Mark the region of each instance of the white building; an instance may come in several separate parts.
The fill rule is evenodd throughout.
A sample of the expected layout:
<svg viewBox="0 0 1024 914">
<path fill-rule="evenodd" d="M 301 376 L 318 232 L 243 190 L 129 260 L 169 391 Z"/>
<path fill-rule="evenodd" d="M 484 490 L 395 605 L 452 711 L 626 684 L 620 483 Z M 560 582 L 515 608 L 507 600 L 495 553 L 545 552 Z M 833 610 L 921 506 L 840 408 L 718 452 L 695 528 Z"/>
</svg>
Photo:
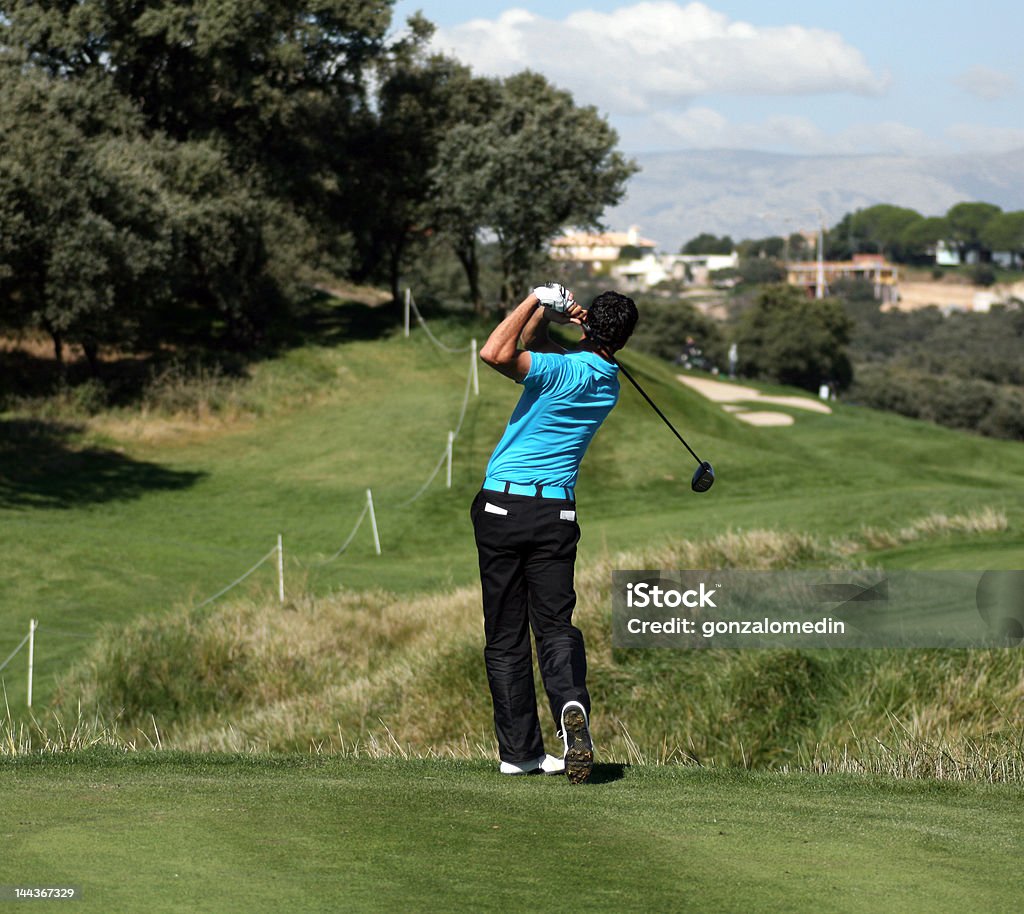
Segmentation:
<svg viewBox="0 0 1024 914">
<path fill-rule="evenodd" d="M 934 247 L 935 263 L 939 266 L 958 266 L 965 262 L 972 265 L 980 262 L 978 252 L 973 250 L 967 252 L 966 260 L 962 261 L 956 245 L 950 242 L 939 240 Z M 1024 265 L 1024 261 L 1018 252 L 1004 251 L 991 251 L 991 261 L 994 265 L 1007 269 L 1017 269 Z"/>
<path fill-rule="evenodd" d="M 669 269 L 671 265 L 666 263 L 666 258 L 650 253 L 639 259 L 618 263 L 611 268 L 611 276 L 620 282 L 623 287 L 632 290 L 643 291 L 667 279 L 674 278 Z"/>
<path fill-rule="evenodd" d="M 590 265 L 595 269 L 620 260 L 624 248 L 635 248 L 643 255 L 653 254 L 657 242 L 642 237 L 637 226 L 631 226 L 627 232 L 588 233 L 584 232 L 571 232 L 552 241 L 549 250 L 549 256 L 555 261 L 571 261 Z"/>
<path fill-rule="evenodd" d="M 718 270 L 739 268 L 739 256 L 735 252 L 729 255 L 656 255 L 652 253 L 636 260 L 619 263 L 611 267 L 611 275 L 622 282 L 624 286 L 635 291 L 644 291 L 666 280 L 684 281 L 688 280 L 697 285 L 710 285 L 710 275 Z"/>
<path fill-rule="evenodd" d="M 939 266 L 959 266 L 961 262 L 958 249 L 953 245 L 949 244 L 943 240 L 939 240 L 935 246 L 935 263 Z"/>
<path fill-rule="evenodd" d="M 677 255 L 675 259 L 686 267 L 695 285 L 711 285 L 711 274 L 719 270 L 732 269 L 739 269 L 739 255 L 735 250 L 729 255 L 712 254 Z"/>
</svg>

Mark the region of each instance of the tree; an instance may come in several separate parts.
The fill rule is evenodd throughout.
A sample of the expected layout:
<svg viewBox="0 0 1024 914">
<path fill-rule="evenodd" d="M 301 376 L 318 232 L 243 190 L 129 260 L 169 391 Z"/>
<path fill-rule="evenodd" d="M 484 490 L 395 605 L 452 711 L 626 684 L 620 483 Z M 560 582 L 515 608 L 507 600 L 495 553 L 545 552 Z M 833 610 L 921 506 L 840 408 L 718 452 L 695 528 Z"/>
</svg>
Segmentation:
<svg viewBox="0 0 1024 914">
<path fill-rule="evenodd" d="M 236 174 L 257 175 L 264 193 L 293 203 L 320 227 L 319 236 L 328 248 L 357 215 L 348 207 L 345 189 L 355 179 L 346 152 L 356 117 L 365 109 L 367 67 L 384 52 L 393 1 L 313 0 L 285 3 L 275 0 L 184 0 L 174 3 L 152 0 L 128 3 L 117 0 L 0 0 L 0 46 L 17 50 L 27 62 L 65 81 L 106 78 L 120 95 L 139 107 L 146 129 L 178 141 L 209 140 L 220 146 Z"/>
<path fill-rule="evenodd" d="M 997 214 L 986 223 L 980 234 L 980 242 L 990 251 L 1004 251 L 1019 255 L 1024 256 L 1024 211 L 1014 211 Z"/>
<path fill-rule="evenodd" d="M 856 253 L 880 253 L 898 262 L 905 260 L 904 236 L 909 229 L 923 220 L 922 216 L 912 209 L 886 204 L 880 204 L 846 214 L 838 224 L 826 233 L 826 256 L 832 259 L 848 259 Z"/>
<path fill-rule="evenodd" d="M 619 261 L 634 261 L 643 259 L 647 254 L 649 249 L 639 247 L 639 246 L 627 244 L 621 247 L 619 253 Z"/>
<path fill-rule="evenodd" d="M 438 231 L 444 207 L 435 199 L 431 175 L 443 138 L 456 124 L 477 125 L 484 123 L 495 104 L 497 89 L 493 81 L 473 77 L 468 67 L 442 55 L 426 55 L 423 47 L 433 28 L 424 19 L 412 19 L 413 37 L 394 46 L 379 64 L 374 108 L 362 121 L 362 134 L 351 153 L 360 163 L 355 169 L 362 177 L 356 186 L 360 199 L 354 207 L 362 216 L 353 227 L 358 257 L 356 278 L 385 278 L 397 302 L 401 272 L 412 246 Z M 454 237 L 456 250 L 466 256 L 473 304 L 480 306 L 479 266 L 475 261 L 475 246 L 469 250 Z"/>
<path fill-rule="evenodd" d="M 770 236 L 759 239 L 747 239 L 741 242 L 735 247 L 742 259 L 767 258 L 777 259 L 783 257 L 785 250 L 785 239 L 779 236 Z"/>
<path fill-rule="evenodd" d="M 283 203 L 266 198 L 257 188 L 233 172 L 224 153 L 209 142 L 177 143 L 165 140 L 145 143 L 145 155 L 158 180 L 165 205 L 164 217 L 172 238 L 172 262 L 166 278 L 170 289 L 169 306 L 161 311 L 152 324 L 152 339 L 216 345 L 233 348 L 249 348 L 265 341 L 271 325 L 288 313 L 290 299 L 297 294 L 288 284 L 301 277 L 299 261 L 313 247 L 306 224 Z"/>
<path fill-rule="evenodd" d="M 788 259 L 795 261 L 809 259 L 813 253 L 813 247 L 802 233 L 795 232 L 790 234 L 787 240 L 788 244 Z"/>
<path fill-rule="evenodd" d="M 432 192 L 431 223 L 451 246 L 466 275 L 470 301 L 478 312 L 484 308 L 480 282 L 479 238 L 489 217 L 484 210 L 489 175 L 493 170 L 488 142 L 468 142 L 460 145 L 455 138 L 459 136 L 473 137 L 478 133 L 495 133 L 493 128 L 485 122 L 481 124 L 464 124 L 453 127 L 439 145 L 437 161 L 430 174 Z M 501 103 L 501 85 L 498 81 L 485 79 L 473 81 L 481 98 L 490 98 L 490 111 L 496 111 Z"/>
<path fill-rule="evenodd" d="M 776 259 L 767 257 L 752 257 L 741 261 L 738 272 L 741 282 L 753 285 L 778 283 L 786 280 L 787 272 L 786 268 L 782 262 Z"/>
<path fill-rule="evenodd" d="M 737 341 L 740 360 L 739 369 L 742 374 L 759 377 L 816 391 L 822 383 L 831 383 L 840 388 L 846 387 L 852 379 L 852 370 L 846 350 L 852 323 L 835 300 L 812 300 L 796 289 L 783 285 L 765 287 L 754 306 L 742 315 L 737 333 Z"/>
<path fill-rule="evenodd" d="M 131 150 L 139 121 L 126 103 L 101 80 L 70 83 L 12 65 L 3 65 L 4 94 L 0 95 L 0 180 L 5 191 L 0 197 L 0 312 L 8 324 L 44 329 L 51 337 L 57 362 L 62 366 L 65 343 L 80 343 L 94 369 L 100 343 L 131 343 L 157 290 L 154 283 L 170 257 L 170 240 L 160 209 L 160 201 L 144 170 L 122 167 Z"/>
<path fill-rule="evenodd" d="M 709 233 L 701 233 L 685 243 L 679 252 L 684 255 L 700 255 L 704 254 L 715 255 L 730 255 L 735 248 L 734 243 L 730 236 L 724 234 L 721 238 Z"/>
<path fill-rule="evenodd" d="M 907 261 L 920 263 L 929 260 L 934 253 L 934 246 L 940 241 L 951 238 L 951 230 L 949 222 L 945 217 L 927 217 L 907 224 L 902 232 L 900 243 L 904 257 Z"/>
<path fill-rule="evenodd" d="M 441 229 L 471 251 L 483 230 L 494 233 L 500 253 L 503 278 L 501 300 L 508 305 L 526 289 L 529 274 L 542 258 L 546 244 L 565 224 L 597 228 L 603 209 L 618 202 L 637 167 L 615 150 L 617 135 L 592 106 L 576 107 L 570 94 L 552 87 L 542 75 L 526 71 L 508 78 L 499 84 L 498 103 L 484 125 L 460 124 L 450 130 L 442 143 L 433 175 L 441 210 Z"/>
<path fill-rule="evenodd" d="M 690 339 L 694 339 L 711 363 L 724 364 L 727 350 L 719 323 L 703 314 L 687 301 L 668 302 L 656 299 L 642 299 L 637 302 L 642 317 L 630 341 L 630 347 L 669 360 L 675 360 L 683 353 Z"/>
<path fill-rule="evenodd" d="M 853 213 L 847 213 L 836 225 L 824 232 L 824 257 L 828 260 L 849 260 L 855 252 L 859 252 L 859 239 L 855 237 L 853 223 Z"/>
<path fill-rule="evenodd" d="M 902 241 L 903 233 L 911 226 L 923 219 L 920 213 L 912 209 L 886 204 L 880 204 L 855 212 L 852 221 L 853 234 L 859 239 L 859 249 L 864 252 L 879 253 L 898 261 L 904 260 Z"/>
<path fill-rule="evenodd" d="M 961 262 L 966 261 L 968 252 L 976 252 L 980 256 L 985 249 L 981 237 L 988 223 L 1001 212 L 1001 208 L 993 204 L 976 202 L 959 203 L 950 208 L 946 216 L 950 226 L 951 238 L 958 246 Z"/>
<path fill-rule="evenodd" d="M 10 326 L 41 328 L 51 336 L 58 365 L 62 363 L 66 343 L 80 343 L 95 373 L 101 346 L 115 346 L 132 351 L 151 350 L 168 341 L 236 346 L 256 343 L 283 306 L 284 276 L 298 273 L 295 263 L 281 263 L 304 243 L 303 227 L 283 205 L 262 196 L 231 170 L 226 155 L 208 141 L 176 142 L 160 134 L 147 136 L 139 113 L 101 76 L 66 81 L 31 68 L 6 67 L 0 105 L 0 180 L 6 192 L 0 196 L 0 319 Z"/>
</svg>

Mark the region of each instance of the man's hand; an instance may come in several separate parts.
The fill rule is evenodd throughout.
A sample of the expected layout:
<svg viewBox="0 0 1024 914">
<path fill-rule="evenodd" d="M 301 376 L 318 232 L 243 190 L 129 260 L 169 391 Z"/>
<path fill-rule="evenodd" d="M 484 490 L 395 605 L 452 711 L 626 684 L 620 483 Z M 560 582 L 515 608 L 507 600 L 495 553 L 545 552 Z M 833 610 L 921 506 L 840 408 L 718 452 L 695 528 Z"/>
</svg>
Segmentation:
<svg viewBox="0 0 1024 914">
<path fill-rule="evenodd" d="M 573 294 L 558 283 L 551 282 L 534 288 L 533 293 L 541 304 L 546 308 L 560 314 L 567 312 L 574 303 Z"/>
<path fill-rule="evenodd" d="M 544 318 L 551 323 L 564 324 L 574 324 L 581 325 L 586 318 L 587 312 L 580 306 L 573 301 L 565 312 L 560 312 L 551 307 L 544 306 Z"/>
</svg>

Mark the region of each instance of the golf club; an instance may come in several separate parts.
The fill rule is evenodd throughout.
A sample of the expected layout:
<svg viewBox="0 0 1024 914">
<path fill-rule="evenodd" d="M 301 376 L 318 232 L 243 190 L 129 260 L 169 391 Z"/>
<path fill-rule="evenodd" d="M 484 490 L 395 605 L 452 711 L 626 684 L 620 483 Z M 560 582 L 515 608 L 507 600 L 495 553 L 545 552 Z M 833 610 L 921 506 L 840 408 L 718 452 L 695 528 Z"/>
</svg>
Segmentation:
<svg viewBox="0 0 1024 914">
<path fill-rule="evenodd" d="M 702 461 L 664 414 L 625 367 L 610 351 L 608 346 L 599 336 L 594 333 L 586 323 L 581 324 L 585 333 L 604 348 L 605 353 L 622 372 L 631 383 L 694 458 L 699 465 L 692 478 L 691 483 L 692 490 L 699 493 L 709 491 L 715 480 L 714 472 L 711 464 L 706 461 Z"/>
</svg>

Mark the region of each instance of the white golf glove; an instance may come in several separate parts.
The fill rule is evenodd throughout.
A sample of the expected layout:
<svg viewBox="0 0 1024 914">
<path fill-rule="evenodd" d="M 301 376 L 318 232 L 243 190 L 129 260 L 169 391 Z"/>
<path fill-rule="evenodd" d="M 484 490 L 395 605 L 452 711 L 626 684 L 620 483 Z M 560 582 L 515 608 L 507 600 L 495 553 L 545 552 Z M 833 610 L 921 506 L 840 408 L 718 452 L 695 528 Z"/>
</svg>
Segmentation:
<svg viewBox="0 0 1024 914">
<path fill-rule="evenodd" d="M 558 313 L 566 313 L 574 302 L 571 293 L 558 283 L 552 282 L 534 288 L 533 293 L 538 299 L 541 305 L 549 308 Z"/>
</svg>

